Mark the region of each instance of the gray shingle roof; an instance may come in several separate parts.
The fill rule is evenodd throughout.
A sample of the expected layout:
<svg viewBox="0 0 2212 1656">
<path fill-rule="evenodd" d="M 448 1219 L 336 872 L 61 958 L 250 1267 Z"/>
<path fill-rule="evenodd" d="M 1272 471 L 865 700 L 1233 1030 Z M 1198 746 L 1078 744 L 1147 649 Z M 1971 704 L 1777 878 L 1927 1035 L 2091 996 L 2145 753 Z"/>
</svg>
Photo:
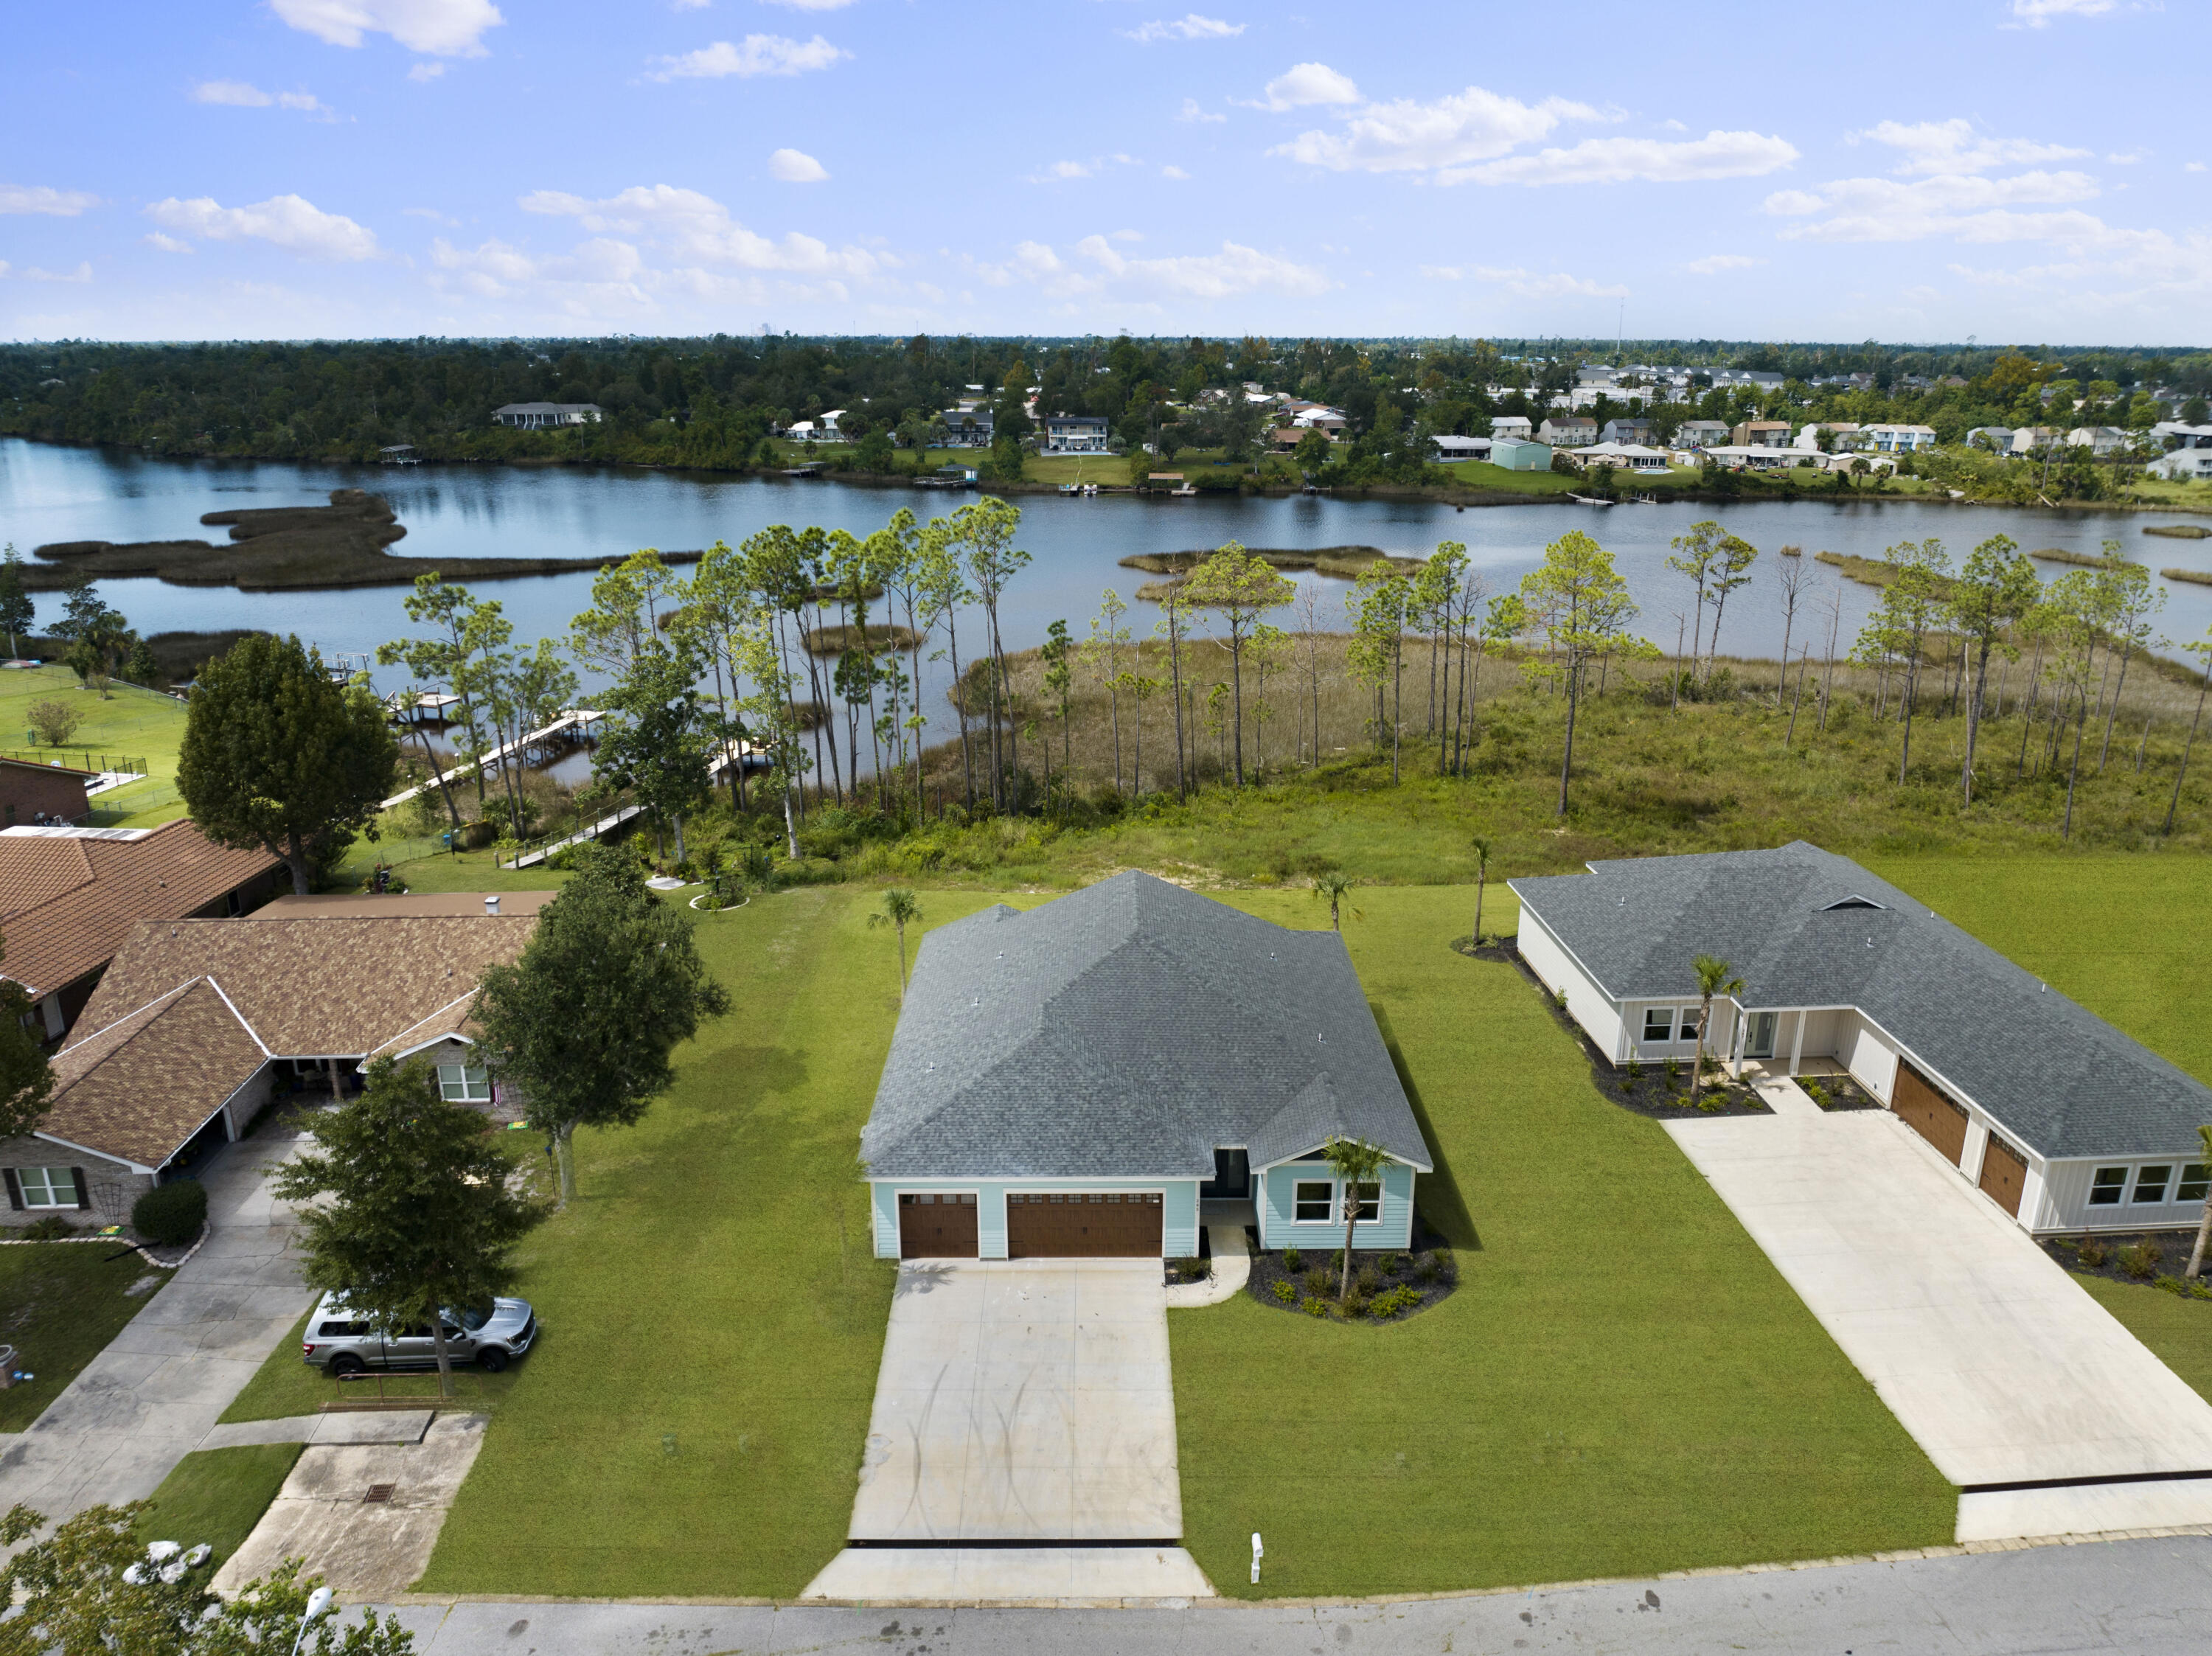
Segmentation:
<svg viewBox="0 0 2212 1656">
<path fill-rule="evenodd" d="M 1702 951 L 1729 960 L 1744 980 L 1746 1009 L 1856 1006 L 2041 1156 L 2059 1158 L 2175 1154 L 2197 1147 L 2197 1125 L 2212 1122 L 2212 1090 L 1852 861 L 1800 841 L 1777 849 L 1599 862 L 1587 874 L 1514 880 L 1509 885 L 1615 1000 L 1695 997 L 1692 957 Z M 1831 907 L 1855 897 L 1879 907 Z"/>
<path fill-rule="evenodd" d="M 1365 1138 L 1425 1172 L 1432 1162 L 1339 935 L 1286 930 L 1141 873 L 1127 872 L 1024 913 L 1001 905 L 930 931 L 922 943 L 861 1149 L 870 1175 L 875 1177 L 1212 1177 L 1215 1148 L 1244 1145 L 1255 1168 L 1313 1149 L 1333 1134 Z"/>
</svg>

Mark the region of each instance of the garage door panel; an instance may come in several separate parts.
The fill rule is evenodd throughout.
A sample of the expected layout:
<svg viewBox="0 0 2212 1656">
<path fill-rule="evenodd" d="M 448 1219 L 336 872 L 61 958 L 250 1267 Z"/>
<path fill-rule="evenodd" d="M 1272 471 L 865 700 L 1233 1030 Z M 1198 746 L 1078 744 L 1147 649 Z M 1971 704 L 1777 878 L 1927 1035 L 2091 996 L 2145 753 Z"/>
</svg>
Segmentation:
<svg viewBox="0 0 2212 1656">
<path fill-rule="evenodd" d="M 1011 1192 L 1007 1198 L 1008 1257 L 1012 1259 L 1063 1257 L 1158 1257 L 1163 1250 L 1164 1204 L 1158 1192 Z"/>
<path fill-rule="evenodd" d="M 1967 1125 L 1967 1113 L 1909 1064 L 1899 1061 L 1893 1089 L 1893 1111 L 1956 1166 L 1962 1165 Z"/>
<path fill-rule="evenodd" d="M 901 1258 L 975 1258 L 979 1256 L 978 1207 L 974 1194 L 906 1192 L 899 1197 Z"/>
<path fill-rule="evenodd" d="M 1987 1141 L 1978 1181 L 1979 1188 L 2013 1216 L 2018 1217 L 2027 1171 L 2026 1157 L 1993 1133 Z"/>
</svg>

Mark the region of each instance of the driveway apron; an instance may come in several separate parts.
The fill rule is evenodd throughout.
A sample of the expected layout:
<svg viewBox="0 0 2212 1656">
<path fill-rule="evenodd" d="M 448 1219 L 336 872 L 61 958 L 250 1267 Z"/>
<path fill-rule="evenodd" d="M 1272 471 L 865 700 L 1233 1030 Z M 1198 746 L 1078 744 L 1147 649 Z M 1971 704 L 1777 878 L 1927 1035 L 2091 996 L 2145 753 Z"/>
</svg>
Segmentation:
<svg viewBox="0 0 2212 1656">
<path fill-rule="evenodd" d="M 1788 1083 L 1776 1088 L 1776 1116 L 1667 1123 L 1671 1134 L 1941 1472 L 1962 1490 L 1957 1538 L 1967 1541 L 2212 1522 L 2212 1408 L 2046 1256 L 2039 1245 L 1900 1120 L 1885 1112 L 1822 1113 Z"/>
</svg>

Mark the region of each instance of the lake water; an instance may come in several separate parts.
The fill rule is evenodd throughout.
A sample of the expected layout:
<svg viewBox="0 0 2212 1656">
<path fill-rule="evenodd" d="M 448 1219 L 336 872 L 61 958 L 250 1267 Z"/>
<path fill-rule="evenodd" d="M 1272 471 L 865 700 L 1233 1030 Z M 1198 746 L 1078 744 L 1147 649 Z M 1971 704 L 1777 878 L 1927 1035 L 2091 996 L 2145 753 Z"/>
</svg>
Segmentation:
<svg viewBox="0 0 2212 1656">
<path fill-rule="evenodd" d="M 1183 498 L 1019 496 L 1030 565 L 1009 586 L 1001 615 L 1009 648 L 1041 644 L 1051 620 L 1064 616 L 1081 639 L 1105 586 L 1127 596 L 1149 576 L 1115 566 L 1124 555 L 1214 546 L 1234 537 L 1254 547 L 1306 548 L 1357 543 L 1423 556 L 1445 538 L 1462 541 L 1494 590 L 1507 589 L 1539 562 L 1546 543 L 1579 527 L 1607 546 L 1644 611 L 1638 629 L 1671 652 L 1690 591 L 1665 565 L 1670 537 L 1712 516 L 1764 551 L 1749 585 L 1729 600 L 1722 651 L 1771 658 L 1780 652 L 1783 619 L 1771 573 L 1778 545 L 1879 557 L 1893 543 L 1937 536 L 1958 559 L 1981 538 L 2002 531 L 2023 546 L 2095 552 L 2108 536 L 2149 566 L 2212 570 L 2212 542 L 2143 537 L 2145 525 L 2187 520 L 2147 513 L 1965 507 L 1902 500 L 1712 505 L 1471 507 L 1314 496 Z M 0 537 L 23 551 L 55 541 L 221 538 L 198 519 L 216 509 L 319 503 L 333 488 L 362 487 L 389 495 L 408 534 L 393 549 L 410 556 L 573 556 L 732 543 L 773 523 L 872 531 L 902 505 L 923 517 L 950 512 L 973 495 L 815 482 L 611 468 L 370 467 L 152 458 L 134 453 L 0 439 Z M 297 634 L 330 651 L 364 652 L 408 632 L 401 588 L 262 594 L 137 580 L 102 582 L 106 598 L 143 632 L 249 626 Z M 478 584 L 479 594 L 500 599 L 522 640 L 565 634 L 569 618 L 588 605 L 589 575 L 572 574 Z M 2168 600 L 2158 628 L 2175 646 L 2212 628 L 2212 588 L 2160 581 Z M 1870 605 L 1872 590 L 1844 580 L 1840 649 L 1847 647 Z M 1325 626 L 1342 627 L 1348 583 L 1310 575 Z M 981 635 L 980 616 L 962 619 L 963 660 Z M 60 613 L 58 593 L 37 596 L 41 622 Z M 1157 612 L 1136 604 L 1128 623 L 1142 634 Z M 1814 623 L 1801 606 L 1797 640 Z"/>
</svg>

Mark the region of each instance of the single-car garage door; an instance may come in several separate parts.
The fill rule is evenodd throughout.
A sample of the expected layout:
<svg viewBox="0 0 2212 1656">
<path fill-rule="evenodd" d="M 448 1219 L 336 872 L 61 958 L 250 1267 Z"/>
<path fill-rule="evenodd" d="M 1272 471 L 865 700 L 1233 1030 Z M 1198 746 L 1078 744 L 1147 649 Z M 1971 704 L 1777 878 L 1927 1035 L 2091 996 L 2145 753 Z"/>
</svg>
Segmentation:
<svg viewBox="0 0 2212 1656">
<path fill-rule="evenodd" d="M 1160 1194 L 1137 1192 L 1052 1192 L 1048 1193 L 1010 1193 L 1007 1198 L 1008 1253 L 1010 1259 L 1054 1257 L 1159 1257 L 1163 1250 L 1163 1203 Z"/>
<path fill-rule="evenodd" d="M 1956 1166 L 1961 1164 L 1967 1125 L 1967 1113 L 1911 1065 L 1899 1061 L 1893 1089 L 1893 1107 L 1895 1113 Z"/>
<path fill-rule="evenodd" d="M 1979 1188 L 2017 1219 L 2027 1168 L 2024 1156 L 1993 1133 L 1987 1141 L 1978 1181 Z"/>
<path fill-rule="evenodd" d="M 899 1198 L 901 1258 L 978 1258 L 978 1210 L 975 1194 L 907 1192 Z"/>
</svg>

